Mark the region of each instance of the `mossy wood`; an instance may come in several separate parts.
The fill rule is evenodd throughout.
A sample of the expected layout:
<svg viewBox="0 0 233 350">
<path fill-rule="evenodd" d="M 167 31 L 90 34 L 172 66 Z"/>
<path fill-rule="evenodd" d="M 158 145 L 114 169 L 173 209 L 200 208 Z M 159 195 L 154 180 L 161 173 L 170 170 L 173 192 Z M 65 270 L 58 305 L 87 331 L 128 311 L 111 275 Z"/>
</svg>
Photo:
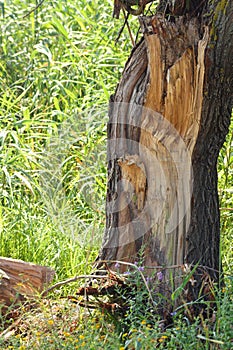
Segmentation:
<svg viewBox="0 0 233 350">
<path fill-rule="evenodd" d="M 3 257 L 0 257 L 0 299 L 1 313 L 6 312 L 8 307 L 14 304 L 25 301 L 29 298 L 34 298 L 37 294 L 42 292 L 52 280 L 55 272 L 51 268 L 30 263 L 19 260 L 12 259 Z"/>
<path fill-rule="evenodd" d="M 127 62 L 115 94 L 111 97 L 109 108 L 108 139 L 108 181 L 106 207 L 106 228 L 101 251 L 99 256 L 99 260 L 117 260 L 133 262 L 139 258 L 139 252 L 143 249 L 143 264 L 150 267 L 161 265 L 166 266 L 198 263 L 212 269 L 210 273 L 214 280 L 218 279 L 219 260 L 220 221 L 217 185 L 217 158 L 228 131 L 233 101 L 233 21 L 233 1 L 227 0 L 196 1 L 196 8 L 192 0 L 190 8 L 186 6 L 189 2 L 182 1 L 182 10 L 178 0 L 169 8 L 162 0 L 158 6 L 156 14 L 150 17 L 140 16 L 139 20 L 143 37 L 133 50 Z"/>
</svg>

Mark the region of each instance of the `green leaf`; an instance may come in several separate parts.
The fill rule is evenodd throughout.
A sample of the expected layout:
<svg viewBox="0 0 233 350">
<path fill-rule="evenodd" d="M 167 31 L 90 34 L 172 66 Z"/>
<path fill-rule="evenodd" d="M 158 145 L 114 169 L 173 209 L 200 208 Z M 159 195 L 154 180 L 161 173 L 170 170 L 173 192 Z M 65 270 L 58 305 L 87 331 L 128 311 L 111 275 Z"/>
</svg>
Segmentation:
<svg viewBox="0 0 233 350">
<path fill-rule="evenodd" d="M 15 176 L 19 178 L 26 187 L 30 190 L 33 195 L 35 195 L 35 194 L 31 185 L 28 179 L 23 175 L 19 172 L 17 170 L 14 174 Z"/>
</svg>

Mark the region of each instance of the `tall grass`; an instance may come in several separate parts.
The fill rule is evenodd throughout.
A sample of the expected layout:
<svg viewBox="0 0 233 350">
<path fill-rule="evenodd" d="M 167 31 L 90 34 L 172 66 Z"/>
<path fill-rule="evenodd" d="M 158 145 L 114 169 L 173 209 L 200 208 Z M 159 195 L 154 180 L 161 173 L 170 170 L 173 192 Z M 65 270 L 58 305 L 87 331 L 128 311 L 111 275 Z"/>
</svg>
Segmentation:
<svg viewBox="0 0 233 350">
<path fill-rule="evenodd" d="M 222 149 L 219 156 L 218 163 L 218 169 L 219 191 L 220 204 L 221 222 L 221 256 L 225 272 L 226 272 L 232 275 L 233 271 L 233 117 L 232 120 L 229 133 Z"/>
<path fill-rule="evenodd" d="M 104 222 L 104 202 L 106 178 L 105 145 L 106 132 L 107 104 L 121 73 L 125 59 L 130 49 L 128 42 L 127 33 L 123 33 L 118 47 L 114 42 L 120 28 L 112 19 L 112 2 L 88 1 L 84 3 L 76 1 L 57 1 L 45 2 L 35 11 L 29 14 L 38 2 L 9 1 L 2 3 L 1 22 L 1 51 L 0 76 L 2 89 L 0 96 L 0 114 L 1 132 L 0 136 L 1 158 L 1 238 L 0 255 L 52 265 L 58 272 L 59 277 L 75 273 L 96 255 L 101 239 Z"/>
</svg>

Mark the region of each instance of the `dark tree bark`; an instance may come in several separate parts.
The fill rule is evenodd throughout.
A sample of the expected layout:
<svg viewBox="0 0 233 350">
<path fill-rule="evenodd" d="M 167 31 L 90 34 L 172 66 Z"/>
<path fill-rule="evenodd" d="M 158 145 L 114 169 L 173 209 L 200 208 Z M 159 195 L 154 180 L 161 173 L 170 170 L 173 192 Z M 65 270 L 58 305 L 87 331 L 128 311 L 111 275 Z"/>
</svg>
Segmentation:
<svg viewBox="0 0 233 350">
<path fill-rule="evenodd" d="M 217 158 L 228 131 L 233 101 L 233 1 L 229 0 L 178 0 L 174 1 L 161 1 L 154 16 L 149 17 L 143 16 L 139 17 L 143 38 L 133 50 L 127 62 L 121 79 L 109 106 L 108 141 L 108 182 L 106 206 L 106 228 L 99 260 L 118 260 L 132 262 L 138 259 L 139 253 L 143 250 L 143 264 L 150 267 L 157 266 L 169 266 L 198 263 L 209 268 L 210 277 L 216 282 L 220 268 L 219 253 L 220 221 L 217 185 Z"/>
</svg>

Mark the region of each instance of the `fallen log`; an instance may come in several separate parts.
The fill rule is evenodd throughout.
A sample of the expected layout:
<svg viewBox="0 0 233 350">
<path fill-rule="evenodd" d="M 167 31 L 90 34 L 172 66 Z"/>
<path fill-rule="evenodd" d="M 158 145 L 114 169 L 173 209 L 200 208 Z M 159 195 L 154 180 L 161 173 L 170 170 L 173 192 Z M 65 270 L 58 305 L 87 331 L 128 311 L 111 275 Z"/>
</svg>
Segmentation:
<svg viewBox="0 0 233 350">
<path fill-rule="evenodd" d="M 52 281 L 55 271 L 49 267 L 43 266 L 38 265 L 20 260 L 11 259 L 11 258 L 0 257 L 0 314 L 5 315 L 10 306 L 15 306 L 29 299 L 31 299 L 43 291 L 48 285 Z"/>
</svg>

